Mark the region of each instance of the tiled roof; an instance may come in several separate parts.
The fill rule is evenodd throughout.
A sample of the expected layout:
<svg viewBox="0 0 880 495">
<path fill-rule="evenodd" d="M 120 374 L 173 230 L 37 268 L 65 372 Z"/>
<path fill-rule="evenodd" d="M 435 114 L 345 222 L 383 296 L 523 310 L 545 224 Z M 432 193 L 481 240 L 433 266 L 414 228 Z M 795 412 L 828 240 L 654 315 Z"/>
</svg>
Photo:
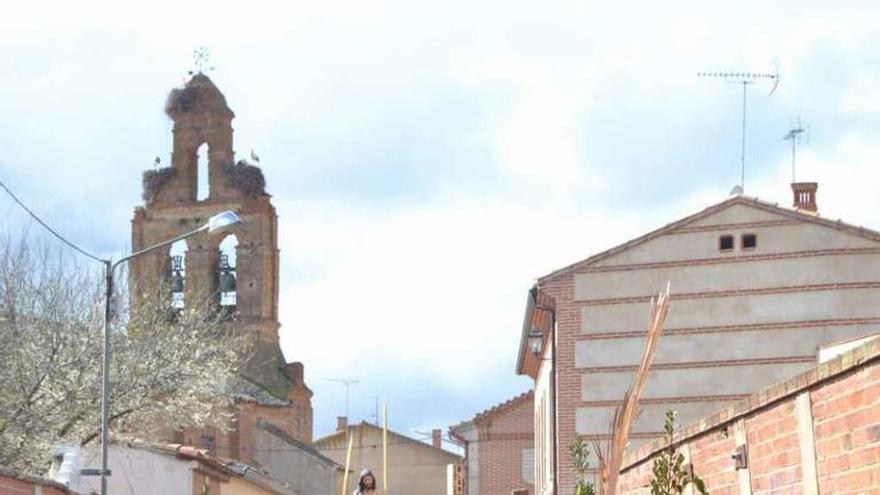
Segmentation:
<svg viewBox="0 0 880 495">
<path fill-rule="evenodd" d="M 490 419 L 494 416 L 503 412 L 519 404 L 525 400 L 531 399 L 533 396 L 533 391 L 529 390 L 514 397 L 478 413 L 471 419 L 450 427 L 450 430 L 454 435 L 458 436 L 460 432 L 458 430 L 469 423 L 473 424 L 477 424 L 483 421 Z"/>
<path fill-rule="evenodd" d="M 476 423 L 481 422 L 507 410 L 533 397 L 533 390 L 529 390 L 504 402 L 498 404 L 477 414 L 472 420 Z"/>
<path fill-rule="evenodd" d="M 343 467 L 331 459 L 321 454 L 313 445 L 302 442 L 296 439 L 282 429 L 271 423 L 262 419 L 258 419 L 256 426 L 283 440 L 287 443 L 302 450 L 307 453 L 312 455 L 323 462 L 336 467 Z"/>
<path fill-rule="evenodd" d="M 286 484 L 269 476 L 266 472 L 253 466 L 242 463 L 236 460 L 217 457 L 213 456 L 206 450 L 187 445 L 152 442 L 140 439 L 129 439 L 118 443 L 131 448 L 148 451 L 181 459 L 198 461 L 204 465 L 231 476 L 235 476 L 246 479 L 279 495 L 296 494 Z"/>
<path fill-rule="evenodd" d="M 66 494 L 75 495 L 75 492 L 71 491 L 63 484 L 56 481 L 40 477 L 25 474 L 4 466 L 0 465 L 0 477 L 5 477 L 45 487 L 52 487 Z"/>
</svg>

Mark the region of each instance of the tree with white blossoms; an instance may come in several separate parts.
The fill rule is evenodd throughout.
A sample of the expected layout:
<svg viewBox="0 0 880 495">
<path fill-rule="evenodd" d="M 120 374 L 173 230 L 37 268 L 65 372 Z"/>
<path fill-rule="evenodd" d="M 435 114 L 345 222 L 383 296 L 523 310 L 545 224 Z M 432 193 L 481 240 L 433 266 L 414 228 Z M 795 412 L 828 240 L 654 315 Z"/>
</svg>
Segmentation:
<svg viewBox="0 0 880 495">
<path fill-rule="evenodd" d="M 85 445 L 98 442 L 100 422 L 103 297 L 103 273 L 79 263 L 42 243 L 8 237 L 0 239 L 0 464 L 32 473 L 43 473 L 58 443 Z M 136 296 L 136 304 L 129 304 L 128 297 L 120 297 L 111 332 L 111 431 L 146 436 L 184 426 L 229 428 L 231 417 L 231 389 L 238 381 L 238 371 L 244 364 L 250 341 L 226 321 L 210 294 L 200 297 L 188 293 L 186 309 L 172 311 L 167 286 Z"/>
</svg>

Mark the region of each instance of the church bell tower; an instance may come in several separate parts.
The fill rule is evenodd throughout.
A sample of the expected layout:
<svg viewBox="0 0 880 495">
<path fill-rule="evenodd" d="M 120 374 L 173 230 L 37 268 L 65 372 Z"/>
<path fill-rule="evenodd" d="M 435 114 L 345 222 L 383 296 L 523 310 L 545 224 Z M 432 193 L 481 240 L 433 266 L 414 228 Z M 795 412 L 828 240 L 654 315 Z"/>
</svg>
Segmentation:
<svg viewBox="0 0 880 495">
<path fill-rule="evenodd" d="M 171 246 L 170 250 L 149 254 L 132 260 L 130 267 L 132 280 L 149 283 L 170 282 L 169 305 L 179 308 L 186 307 L 188 295 L 206 289 L 213 294 L 230 323 L 255 336 L 256 343 L 243 377 L 248 390 L 235 394 L 237 422 L 233 433 L 212 440 L 218 454 L 249 461 L 253 451 L 251 430 L 259 419 L 274 424 L 299 440 L 307 443 L 311 442 L 312 422 L 311 392 L 304 382 L 302 363 L 286 363 L 279 345 L 278 301 L 279 253 L 277 242 L 277 215 L 266 191 L 263 173 L 256 163 L 234 162 L 232 120 L 235 116 L 222 93 L 207 76 L 199 71 L 182 87 L 171 90 L 164 110 L 173 122 L 173 149 L 170 166 L 146 171 L 143 178 L 143 205 L 136 208 L 132 222 L 132 250 L 138 250 L 195 229 L 217 212 L 233 209 L 242 219 L 223 236 L 200 234 Z M 186 443 L 199 445 L 205 432 L 184 432 Z"/>
</svg>

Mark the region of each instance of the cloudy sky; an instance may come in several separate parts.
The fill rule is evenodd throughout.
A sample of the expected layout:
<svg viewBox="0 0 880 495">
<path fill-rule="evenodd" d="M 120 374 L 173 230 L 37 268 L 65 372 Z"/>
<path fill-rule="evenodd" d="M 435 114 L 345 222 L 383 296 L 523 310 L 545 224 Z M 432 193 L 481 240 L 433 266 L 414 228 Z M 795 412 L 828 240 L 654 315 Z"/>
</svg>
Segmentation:
<svg viewBox="0 0 880 495">
<path fill-rule="evenodd" d="M 771 97 L 769 83 L 749 87 L 746 194 L 789 204 L 790 149 L 782 137 L 800 117 L 811 129 L 798 154 L 798 179 L 820 181 L 819 202 L 823 215 L 880 228 L 877 159 L 880 154 L 880 36 L 874 2 L 690 2 L 330 1 L 318 2 L 235 2 L 63 3 L 19 2 L 0 17 L 0 176 L 53 225 L 90 250 L 111 255 L 128 249 L 131 210 L 140 202 L 140 176 L 157 155 L 170 162 L 170 122 L 161 110 L 168 90 L 184 81 L 196 46 L 208 46 L 216 69 L 210 73 L 235 112 L 236 148 L 241 158 L 256 149 L 279 215 L 282 258 L 281 341 L 288 360 L 303 360 L 314 397 L 316 436 L 328 433 L 345 407 L 343 386 L 329 379 L 352 379 L 350 416 L 372 420 L 376 396 L 389 398 L 393 427 L 407 435 L 455 423 L 530 387 L 513 370 L 526 292 L 537 277 L 724 199 L 739 179 L 741 86 L 696 77 L 697 71 L 734 70 L 781 73 L 781 84 Z M 0 212 L 8 227 L 24 220 L 7 198 L 0 198 Z"/>
</svg>

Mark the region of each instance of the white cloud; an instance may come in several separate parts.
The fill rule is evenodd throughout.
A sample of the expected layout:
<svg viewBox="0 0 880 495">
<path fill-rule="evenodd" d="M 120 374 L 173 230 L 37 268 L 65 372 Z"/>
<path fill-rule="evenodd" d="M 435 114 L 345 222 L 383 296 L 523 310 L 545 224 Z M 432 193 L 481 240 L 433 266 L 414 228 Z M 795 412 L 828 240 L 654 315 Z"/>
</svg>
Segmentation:
<svg viewBox="0 0 880 495">
<path fill-rule="evenodd" d="M 383 216 L 349 205 L 283 203 L 278 206 L 297 215 L 285 217 L 280 227 L 284 260 L 298 269 L 285 271 L 281 318 L 285 323 L 282 342 L 292 358 L 305 360 L 321 376 L 356 374 L 359 367 L 379 364 L 394 369 L 416 368 L 421 373 L 443 376 L 449 383 L 464 388 L 475 386 L 472 377 L 499 369 L 512 375 L 526 292 L 535 278 L 636 232 L 640 222 L 598 214 L 581 214 L 494 200 L 428 204 Z M 299 272 L 300 265 L 315 271 L 308 273 Z"/>
<path fill-rule="evenodd" d="M 709 164 L 692 163 L 710 140 L 711 124 L 740 109 L 730 90 L 695 78 L 700 70 L 769 71 L 778 58 L 784 79 L 776 98 L 752 107 L 786 120 L 806 106 L 826 118 L 824 139 L 801 148 L 799 176 L 820 181 L 819 209 L 831 216 L 878 227 L 875 158 L 880 148 L 869 119 L 880 107 L 874 90 L 879 77 L 867 61 L 876 40 L 873 3 L 749 2 L 721 6 L 706 2 L 645 2 L 635 5 L 594 2 L 515 3 L 495 1 L 411 2 L 177 2 L 132 3 L 123 11 L 117 2 L 16 3 L 15 12 L 0 19 L 0 50 L 11 55 L 0 60 L 0 144 L 5 148 L 4 163 L 53 211 L 73 203 L 85 212 L 79 226 L 86 233 L 120 232 L 118 246 L 127 240 L 129 206 L 137 202 L 139 175 L 157 153 L 167 157 L 171 138 L 160 108 L 166 91 L 185 76 L 194 46 L 209 45 L 218 69 L 213 75 L 239 117 L 235 122 L 238 152 L 271 148 L 271 156 L 263 155 L 270 191 L 281 190 L 292 169 L 325 164 L 299 163 L 293 137 L 305 135 L 330 148 L 311 151 L 320 158 L 404 122 L 418 128 L 417 119 L 388 120 L 406 111 L 419 116 L 440 87 L 463 91 L 481 107 L 458 140 L 486 155 L 465 157 L 500 174 L 488 192 L 461 187 L 456 177 L 442 176 L 435 194 L 416 205 L 388 199 L 380 206 L 338 196 L 307 200 L 277 195 L 282 253 L 282 343 L 289 358 L 304 360 L 318 394 L 335 393 L 319 379 L 373 366 L 412 371 L 413 375 L 370 385 L 375 389 L 401 389 L 400 381 L 440 375 L 453 387 L 469 389 L 483 385 L 474 376 L 511 377 L 525 293 L 534 278 L 725 198 L 733 173 L 687 187 L 689 177 L 669 176 L 651 166 L 659 157 L 643 151 L 646 133 L 693 142 L 693 149 L 669 159 L 698 168 Z M 780 141 L 778 155 L 754 166 L 746 191 L 788 205 L 788 154 Z M 643 192 L 617 189 L 609 199 L 609 183 L 631 174 L 647 174 L 669 191 L 658 205 L 630 200 Z M 602 156 L 584 144 L 597 135 L 618 141 Z M 423 157 L 458 143 L 434 140 L 425 132 Z M 628 163 L 613 152 L 631 147 L 640 163 Z M 328 170 L 355 169 L 362 163 L 331 163 Z M 855 75 L 822 72 L 845 63 Z M 757 112 L 749 128 L 768 133 Z M 489 393 L 476 410 L 502 399 Z M 436 115 L 454 122 L 461 114 Z"/>
</svg>

